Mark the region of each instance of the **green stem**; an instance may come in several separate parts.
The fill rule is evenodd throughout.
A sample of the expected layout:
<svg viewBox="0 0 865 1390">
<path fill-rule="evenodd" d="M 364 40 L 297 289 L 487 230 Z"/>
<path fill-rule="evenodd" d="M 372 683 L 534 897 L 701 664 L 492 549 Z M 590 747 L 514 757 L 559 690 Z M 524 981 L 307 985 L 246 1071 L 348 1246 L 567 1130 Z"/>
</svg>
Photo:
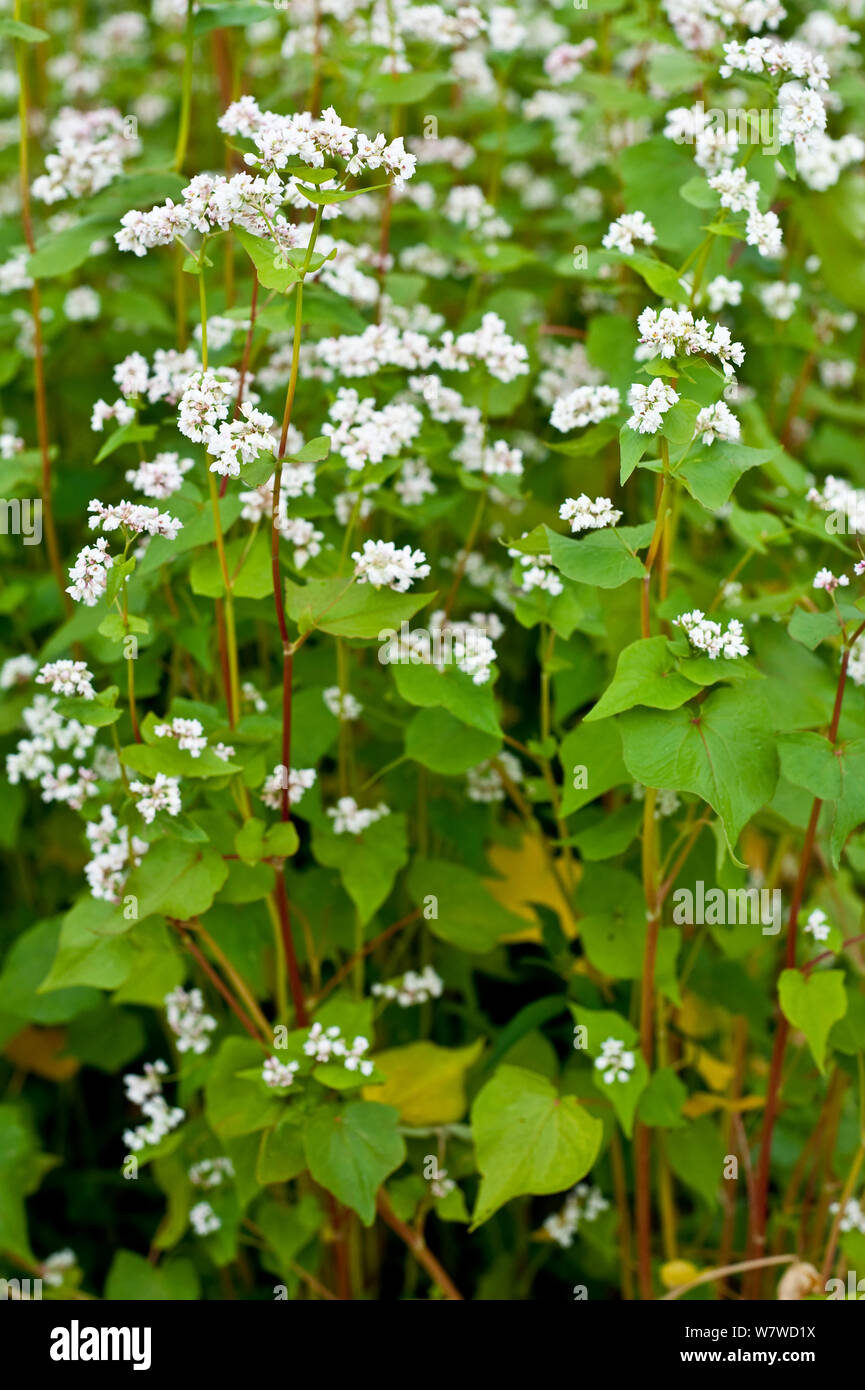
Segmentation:
<svg viewBox="0 0 865 1390">
<path fill-rule="evenodd" d="M 181 106 L 177 141 L 173 165 L 174 171 L 181 172 L 186 156 L 190 126 L 192 74 L 194 41 L 193 20 L 194 0 L 187 0 L 187 9 L 185 35 L 185 51 L 182 81 Z"/>
</svg>

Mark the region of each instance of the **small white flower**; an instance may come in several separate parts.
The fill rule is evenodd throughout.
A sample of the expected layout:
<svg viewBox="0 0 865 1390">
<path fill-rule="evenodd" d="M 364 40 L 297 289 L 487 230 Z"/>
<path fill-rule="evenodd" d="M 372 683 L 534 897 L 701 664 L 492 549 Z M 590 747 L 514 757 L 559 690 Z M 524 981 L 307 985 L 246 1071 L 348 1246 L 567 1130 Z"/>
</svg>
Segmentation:
<svg viewBox="0 0 865 1390">
<path fill-rule="evenodd" d="M 355 575 L 360 583 L 369 583 L 376 588 L 387 587 L 399 592 L 406 592 L 415 580 L 427 577 L 431 571 L 424 552 L 418 549 L 414 550 L 408 545 L 399 550 L 393 542 L 367 540 L 364 544 L 363 552 L 352 552 L 352 558 L 355 562 Z"/>
<path fill-rule="evenodd" d="M 222 1223 L 210 1204 L 206 1201 L 202 1201 L 193 1206 L 189 1213 L 190 1223 L 198 1236 L 205 1236 L 211 1234 L 220 1229 Z"/>
<path fill-rule="evenodd" d="M 830 934 L 831 928 L 826 915 L 822 909 L 817 908 L 812 911 L 807 920 L 804 930 L 810 933 L 816 942 L 826 941 Z"/>
<path fill-rule="evenodd" d="M 603 1072 L 603 1080 L 606 1085 L 627 1082 L 635 1066 L 635 1055 L 633 1051 L 627 1050 L 623 1041 L 608 1037 L 602 1044 L 600 1054 L 595 1060 L 595 1068 Z"/>
<path fill-rule="evenodd" d="M 829 568 L 822 568 L 816 574 L 813 581 L 813 588 L 825 591 L 831 595 L 838 587 L 848 587 L 850 582 L 849 577 L 845 574 L 836 577 Z"/>
<path fill-rule="evenodd" d="M 299 1068 L 299 1063 L 295 1061 L 284 1063 L 275 1056 L 271 1056 L 264 1062 L 262 1070 L 262 1078 L 267 1085 L 273 1088 L 281 1088 L 290 1086 L 293 1082 L 295 1074 Z"/>
</svg>

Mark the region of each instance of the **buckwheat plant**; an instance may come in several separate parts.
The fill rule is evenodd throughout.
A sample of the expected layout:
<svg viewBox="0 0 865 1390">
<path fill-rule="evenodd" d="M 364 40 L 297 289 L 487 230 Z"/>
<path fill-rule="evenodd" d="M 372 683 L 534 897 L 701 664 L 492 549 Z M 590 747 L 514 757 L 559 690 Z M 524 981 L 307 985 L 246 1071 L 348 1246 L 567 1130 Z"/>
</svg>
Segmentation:
<svg viewBox="0 0 865 1390">
<path fill-rule="evenodd" d="M 45 1297 L 184 1298 L 386 1299 L 629 1300 L 774 1297 L 786 1264 L 812 1265 L 818 1291 L 862 1257 L 865 1085 L 865 464 L 863 452 L 863 5 L 792 0 L 509 0 L 294 0 L 294 4 L 0 0 L 0 707 L 6 774 L 0 822 L 6 893 L 0 944 L 0 1260 L 4 1277 L 48 1268 Z M 676 922 L 672 899 L 700 883 L 706 922 Z M 781 893 L 780 930 L 765 931 L 754 906 L 763 890 Z M 738 907 L 713 925 L 709 886 Z M 38 503 L 41 545 L 21 523 Z"/>
</svg>

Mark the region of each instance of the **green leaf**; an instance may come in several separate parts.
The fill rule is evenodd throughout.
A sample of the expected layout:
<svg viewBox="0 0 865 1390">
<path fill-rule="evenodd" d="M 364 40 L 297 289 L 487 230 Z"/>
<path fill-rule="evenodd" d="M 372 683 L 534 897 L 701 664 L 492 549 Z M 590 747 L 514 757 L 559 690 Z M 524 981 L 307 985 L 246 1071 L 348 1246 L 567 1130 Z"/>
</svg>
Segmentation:
<svg viewBox="0 0 865 1390">
<path fill-rule="evenodd" d="M 57 712 L 67 718 L 76 720 L 80 723 L 92 727 L 106 727 L 112 725 L 122 717 L 123 709 L 101 704 L 95 701 L 77 697 L 59 698 L 55 705 Z"/>
<path fill-rule="evenodd" d="M 445 710 L 440 708 L 420 709 L 408 723 L 405 735 L 405 746 L 407 756 L 436 772 L 453 775 L 465 773 L 469 768 L 497 755 L 501 748 L 501 740 L 494 736 L 466 726 Z"/>
<path fill-rule="evenodd" d="M 662 1068 L 653 1074 L 639 1101 L 637 1111 L 639 1120 L 646 1125 L 668 1129 L 678 1129 L 685 1128 L 686 1123 L 681 1113 L 688 1094 L 687 1088 L 674 1071 L 669 1068 Z"/>
<path fill-rule="evenodd" d="M 804 788 L 822 800 L 836 800 L 841 794 L 842 782 L 841 763 L 828 739 L 820 735 L 809 732 L 796 732 L 781 735 L 778 742 L 782 775 L 795 786 Z"/>
<path fill-rule="evenodd" d="M 229 1037 L 223 1041 L 212 1063 L 205 1087 L 205 1106 L 208 1123 L 220 1137 L 227 1138 L 248 1134 L 273 1126 L 281 1116 L 284 1103 L 276 1098 L 260 1081 L 243 1077 L 238 1074 L 254 1067 L 260 1073 L 264 1058 L 262 1048 L 250 1038 Z"/>
<path fill-rule="evenodd" d="M 217 28 L 246 26 L 268 20 L 273 5 L 250 3 L 229 3 L 213 6 L 199 7 L 193 17 L 193 32 L 196 37 L 206 34 Z"/>
<path fill-rule="evenodd" d="M 191 1259 L 178 1259 L 166 1260 L 155 1266 L 145 1257 L 131 1251 L 119 1250 L 114 1256 L 107 1278 L 104 1297 L 109 1301 L 149 1302 L 154 1301 L 193 1301 L 199 1298 L 199 1280 Z"/>
<path fill-rule="evenodd" d="M 134 744 L 120 750 L 120 761 L 132 770 L 154 778 L 159 771 L 168 775 L 203 779 L 229 776 L 240 770 L 239 764 L 221 759 L 211 748 L 205 748 L 194 758 L 189 750 L 179 748 L 176 741 L 168 737 L 154 738 L 154 742 Z M 146 738 L 149 732 L 142 723 L 142 734 Z"/>
<path fill-rule="evenodd" d="M 832 861 L 835 868 L 839 866 L 841 853 L 850 833 L 865 822 L 865 739 L 857 739 L 841 745 L 836 755 L 841 777 L 841 788 L 835 811 L 831 842 Z"/>
<path fill-rule="evenodd" d="M 450 861 L 415 858 L 407 879 L 408 890 L 415 905 L 423 909 L 427 927 L 436 936 L 468 952 L 485 953 L 491 950 L 503 936 L 524 931 L 526 923 L 524 918 L 510 912 L 494 898 L 480 877 L 462 864 Z"/>
<path fill-rule="evenodd" d="M 255 236 L 241 228 L 234 227 L 234 234 L 246 250 L 255 267 L 260 284 L 265 288 L 284 293 L 291 288 L 302 278 L 300 269 L 290 262 L 285 265 L 275 263 L 276 249 L 272 241 Z"/>
<path fill-rule="evenodd" d="M 619 434 L 620 446 L 620 484 L 623 485 L 628 480 L 649 447 L 649 440 L 648 436 L 632 429 L 627 425 L 623 425 Z"/>
<path fill-rule="evenodd" d="M 794 611 L 787 629 L 793 639 L 813 652 L 822 641 L 840 636 L 840 624 L 834 608 L 824 612 L 810 612 L 798 606 Z"/>
<path fill-rule="evenodd" d="M 289 822 L 275 824 L 267 829 L 264 839 L 264 857 L 273 858 L 283 858 L 293 856 L 299 848 L 299 838 L 294 824 Z"/>
<path fill-rule="evenodd" d="M 221 855 L 210 845 L 201 846 L 182 841 L 164 839 L 153 846 L 125 883 L 126 894 L 137 897 L 139 918 L 157 914 L 184 921 L 208 911 L 216 893 L 226 880 L 228 869 Z"/>
<path fill-rule="evenodd" d="M 0 37 L 15 39 L 30 43 L 42 43 L 50 38 L 50 34 L 43 30 L 9 17 L 1 17 L 0 22 Z"/>
<path fill-rule="evenodd" d="M 621 735 L 616 719 L 608 719 L 588 727 L 584 721 L 568 733 L 562 743 L 559 754 L 564 776 L 561 804 L 561 814 L 566 817 L 617 786 L 633 780 L 623 760 Z"/>
<path fill-rule="evenodd" d="M 844 986 L 844 973 L 839 970 L 816 970 L 807 975 L 796 969 L 787 969 L 782 972 L 779 982 L 779 1000 L 781 1008 L 788 1021 L 805 1035 L 816 1063 L 821 1072 L 825 1072 L 825 1058 L 828 1037 L 833 1025 L 846 1015 L 848 1004 L 847 995 Z"/>
<path fill-rule="evenodd" d="M 304 1171 L 307 1166 L 303 1142 L 303 1124 L 301 1116 L 288 1108 L 273 1128 L 262 1134 L 256 1167 L 256 1176 L 259 1183 L 265 1185 L 290 1181 Z"/>
<path fill-rule="evenodd" d="M 778 778 L 778 760 L 768 708 L 760 694 L 740 688 L 715 690 L 696 711 L 682 708 L 668 711 L 632 710 L 618 717 L 622 737 L 623 759 L 632 777 L 650 787 L 687 791 L 702 797 L 721 817 L 731 849 L 751 816 L 772 798 Z"/>
<path fill-rule="evenodd" d="M 329 829 L 315 827 L 313 833 L 313 854 L 319 863 L 338 870 L 345 889 L 356 905 L 362 923 L 368 922 L 390 893 L 397 872 L 408 860 L 406 817 L 401 813 L 392 813 L 374 822 L 358 835 L 347 833 L 336 835 Z"/>
<path fill-rule="evenodd" d="M 31 1262 L 34 1258 L 29 1242 L 24 1198 L 37 1188 L 47 1164 L 39 1154 L 39 1145 L 24 1107 L 14 1102 L 0 1104 L 0 1249 Z"/>
<path fill-rule="evenodd" d="M 627 1020 L 611 1010 L 592 1010 L 581 1005 L 569 1004 L 577 1024 L 586 1029 L 584 1048 L 591 1058 L 599 1059 L 606 1039 L 615 1039 L 623 1043 L 626 1050 L 633 1053 L 633 1067 L 629 1070 L 627 1080 L 622 1081 L 617 1078 L 607 1082 L 605 1069 L 596 1065 L 591 1069 L 594 1088 L 607 1099 L 612 1106 L 626 1135 L 632 1134 L 637 1105 L 649 1079 L 648 1069 L 639 1048 L 636 1030 Z"/>
<path fill-rule="evenodd" d="M 391 1107 L 368 1101 L 352 1101 L 343 1107 L 323 1106 L 311 1115 L 304 1130 L 303 1141 L 308 1167 L 314 1180 L 357 1213 L 364 1225 L 371 1226 L 375 1218 L 375 1201 L 378 1190 L 387 1177 L 401 1165 L 406 1155 L 405 1143 L 398 1131 L 398 1112 Z"/>
<path fill-rule="evenodd" d="M 292 461 L 305 462 L 319 462 L 327 459 L 330 452 L 331 442 L 328 436 L 319 436 L 308 440 L 296 454 L 288 456 Z"/>
<path fill-rule="evenodd" d="M 387 184 L 374 185 L 370 187 L 360 187 L 349 190 L 320 189 L 307 187 L 302 183 L 298 182 L 296 186 L 298 191 L 312 203 L 325 206 L 347 201 L 360 195 L 377 191 L 388 186 Z"/>
<path fill-rule="evenodd" d="M 670 652 L 666 637 L 659 636 L 634 642 L 620 653 L 613 681 L 593 708 L 584 718 L 587 723 L 599 720 L 639 705 L 663 709 L 671 709 L 680 706 L 699 692 L 699 688 L 676 670 L 676 659 Z"/>
<path fill-rule="evenodd" d="M 235 598 L 263 599 L 272 593 L 273 586 L 272 560 L 269 535 L 259 533 L 250 546 L 249 537 L 240 537 L 226 544 L 225 553 L 232 594 Z M 223 597 L 226 591 L 219 558 L 214 548 L 210 548 L 194 559 L 189 574 L 190 586 L 193 593 L 212 598 Z M 273 470 L 273 458 L 269 456 L 268 477 Z"/>
<path fill-rule="evenodd" d="M 676 476 L 682 479 L 691 495 L 704 506 L 715 511 L 728 502 L 736 485 L 745 471 L 765 465 L 777 455 L 779 449 L 757 449 L 738 444 L 716 440 L 703 454 L 688 460 L 677 470 Z"/>
<path fill-rule="evenodd" d="M 124 983 L 134 963 L 134 948 L 122 933 L 132 927 L 132 921 L 118 921 L 118 910 L 113 904 L 88 897 L 74 906 L 63 920 L 57 951 L 50 969 L 40 988 L 40 992 L 86 985 L 104 989 L 113 989 Z"/>
<path fill-rule="evenodd" d="M 446 71 L 416 71 L 408 73 L 386 73 L 377 76 L 367 83 L 367 90 L 374 99 L 382 105 L 387 106 L 411 103 L 427 97 L 436 87 L 451 79 Z"/>
<path fill-rule="evenodd" d="M 719 1129 L 707 1115 L 689 1123 L 686 1134 L 666 1145 L 665 1150 L 671 1168 L 678 1178 L 699 1195 L 711 1210 L 718 1206 L 718 1194 L 727 1146 Z"/>
<path fill-rule="evenodd" d="M 286 585 L 286 606 L 288 614 L 304 632 L 313 628 L 338 636 L 386 640 L 390 630 L 398 630 L 401 623 L 411 618 L 434 597 L 434 593 L 399 594 L 387 588 L 377 589 L 368 584 L 349 583 L 344 577 L 330 580 L 313 580 L 302 586 L 289 581 Z"/>
<path fill-rule="evenodd" d="M 520 1195 L 546 1195 L 565 1191 L 587 1174 L 598 1155 L 604 1126 L 571 1096 L 562 1096 L 546 1078 L 525 1069 L 503 1064 L 478 1093 L 471 1110 L 472 1135 L 482 1180 L 472 1221 L 474 1230 L 508 1201 Z"/>
<path fill-rule="evenodd" d="M 400 662 L 392 666 L 395 683 L 402 698 L 425 709 L 442 707 L 462 725 L 490 736 L 500 742 L 502 736 L 493 691 L 493 678 L 482 685 L 475 685 L 470 677 L 451 664 L 440 669 L 430 664 L 422 663 Z M 459 735 L 461 739 L 466 735 L 464 727 Z M 387 655 L 386 647 L 379 655 Z"/>
<path fill-rule="evenodd" d="M 565 576 L 580 583 L 594 585 L 606 589 L 614 589 L 631 580 L 644 577 L 645 568 L 635 551 L 649 545 L 654 528 L 652 522 L 639 527 L 621 527 L 591 533 L 576 542 L 546 528 L 553 565 Z"/>
</svg>

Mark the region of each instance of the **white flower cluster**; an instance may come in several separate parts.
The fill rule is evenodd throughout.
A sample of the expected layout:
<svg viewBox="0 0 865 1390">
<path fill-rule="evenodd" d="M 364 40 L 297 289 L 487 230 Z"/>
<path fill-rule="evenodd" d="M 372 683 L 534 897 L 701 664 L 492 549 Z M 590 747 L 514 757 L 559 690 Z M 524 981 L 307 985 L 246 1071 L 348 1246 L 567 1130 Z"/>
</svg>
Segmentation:
<svg viewBox="0 0 865 1390">
<path fill-rule="evenodd" d="M 332 714 L 342 722 L 352 722 L 358 719 L 362 713 L 363 707 L 357 699 L 348 691 L 341 694 L 339 686 L 326 687 L 322 695 L 325 705 Z"/>
<path fill-rule="evenodd" d="M 182 811 L 182 804 L 178 778 L 168 776 L 162 773 L 157 773 L 152 783 L 134 781 L 129 784 L 130 795 L 135 799 L 137 808 L 146 824 L 152 824 L 158 812 L 164 812 L 170 816 L 177 816 Z"/>
<path fill-rule="evenodd" d="M 92 684 L 93 676 L 85 662 L 64 659 L 49 663 L 42 667 L 35 678 L 37 684 L 50 685 L 52 693 L 67 697 L 79 697 L 92 700 L 96 695 Z"/>
<path fill-rule="evenodd" d="M 755 33 L 765 26 L 775 30 L 786 16 L 786 12 L 779 0 L 663 0 L 663 6 L 671 25 L 684 46 L 691 50 L 710 50 L 722 39 L 724 27 L 739 23 Z"/>
<path fill-rule="evenodd" d="M 277 765 L 261 787 L 260 796 L 264 804 L 272 809 L 277 810 L 281 807 L 282 793 L 286 786 L 286 773 L 283 765 Z M 300 801 L 306 791 L 315 784 L 317 774 L 314 769 L 290 769 L 288 776 L 288 802 L 293 805 Z"/>
<path fill-rule="evenodd" d="M 566 43 L 559 44 L 548 53 L 544 61 L 544 71 L 555 86 L 570 81 L 582 71 L 582 59 L 595 50 L 597 46 L 595 39 L 587 39 L 578 44 Z"/>
<path fill-rule="evenodd" d="M 0 669 L 0 690 L 8 690 L 27 683 L 37 669 L 38 663 L 26 653 L 6 660 Z"/>
<path fill-rule="evenodd" d="M 369 583 L 375 588 L 387 587 L 401 593 L 406 592 L 415 580 L 427 577 L 431 571 L 424 552 L 407 545 L 399 549 L 392 541 L 366 540 L 362 552 L 352 552 L 352 558 L 355 562 L 355 575 L 359 583 Z"/>
<path fill-rule="evenodd" d="M 188 1171 L 188 1176 L 191 1183 L 206 1190 L 221 1186 L 224 1180 L 233 1178 L 235 1173 L 234 1167 L 230 1158 L 222 1156 L 211 1159 L 204 1159 L 192 1165 Z"/>
<path fill-rule="evenodd" d="M 289 225 L 278 211 L 289 192 L 275 172 L 264 178 L 241 173 L 229 178 L 223 175 L 200 174 L 181 191 L 182 202 L 176 203 L 171 199 L 146 211 L 131 209 L 122 216 L 120 230 L 113 235 L 119 250 L 142 257 L 151 249 L 167 245 L 194 232 L 204 235 L 225 230 L 234 225 L 262 238 L 275 234 L 291 241 Z"/>
<path fill-rule="evenodd" d="M 217 1028 L 217 1020 L 204 1011 L 204 1000 L 200 989 L 194 988 L 188 991 L 178 986 L 165 997 L 166 1016 L 168 1024 L 177 1039 L 176 1048 L 182 1053 L 189 1051 L 199 1055 L 207 1051 L 211 1040 L 208 1035 Z"/>
<path fill-rule="evenodd" d="M 36 696 L 31 706 L 23 710 L 21 716 L 29 736 L 20 739 L 14 751 L 6 756 L 7 779 L 12 786 L 22 782 L 39 782 L 42 800 L 47 803 L 58 802 L 69 805 L 73 810 L 81 810 L 87 800 L 97 794 L 97 772 L 91 768 L 76 766 L 72 761 L 62 761 L 55 767 L 52 755 L 57 751 L 68 753 L 79 765 L 95 740 L 97 729 L 63 717 L 56 709 L 56 700 L 40 694 Z"/>
<path fill-rule="evenodd" d="M 425 497 L 435 495 L 437 491 L 431 469 L 423 460 L 408 459 L 403 462 L 399 475 L 395 481 L 394 488 L 403 506 L 410 507 L 422 505 Z"/>
<path fill-rule="evenodd" d="M 787 321 L 792 317 L 802 292 L 802 287 L 794 282 L 775 281 L 768 285 L 762 286 L 758 291 L 764 307 L 771 318 L 778 321 Z"/>
<path fill-rule="evenodd" d="M 663 308 L 660 312 L 648 306 L 638 317 L 639 341 L 642 346 L 664 359 L 700 354 L 717 357 L 726 376 L 734 376 L 734 368 L 743 364 L 745 353 L 743 345 L 732 340 L 730 330 L 720 323 L 711 328 L 706 318 L 694 319 L 692 312 L 685 308 Z"/>
<path fill-rule="evenodd" d="M 123 162 L 140 152 L 140 143 L 131 133 L 123 116 L 115 108 L 101 108 L 87 113 L 64 106 L 52 124 L 51 135 L 57 146 L 56 152 L 47 155 L 45 162 L 46 172 L 34 180 L 32 187 L 33 196 L 47 205 L 70 197 L 79 198 L 88 197 L 106 187 L 123 172 Z"/>
<path fill-rule="evenodd" d="M 175 539 L 184 523 L 166 512 L 161 513 L 157 508 L 124 500 L 114 504 L 105 504 L 94 498 L 88 505 L 89 523 L 91 529 L 101 528 L 105 533 L 121 528 L 131 534 L 159 535 L 171 540 Z"/>
<path fill-rule="evenodd" d="M 723 47 L 725 61 L 720 70 L 721 77 L 729 78 L 735 72 L 743 72 L 756 75 L 766 73 L 773 76 L 779 73 L 789 74 L 791 78 L 805 80 L 809 88 L 816 91 L 827 89 L 830 75 L 828 65 L 823 57 L 798 42 L 754 37 L 741 44 L 737 41 L 726 42 Z"/>
<path fill-rule="evenodd" d="M 145 495 L 162 500 L 174 495 L 182 487 L 184 475 L 193 468 L 193 459 L 186 457 L 181 459 L 178 453 L 168 451 L 157 453 L 153 460 L 141 462 L 137 469 L 127 471 L 125 475 L 126 481 Z"/>
<path fill-rule="evenodd" d="M 403 1008 L 428 1002 L 431 998 L 439 998 L 444 991 L 444 982 L 431 965 L 427 965 L 419 972 L 409 970 L 396 982 L 372 984 L 371 993 L 390 1001 L 395 1001 Z"/>
<path fill-rule="evenodd" d="M 522 571 L 519 578 L 519 586 L 522 593 L 527 594 L 537 589 L 555 597 L 563 593 L 564 585 L 557 571 L 551 567 L 553 558 L 548 554 L 525 554 L 509 547 L 508 555 L 519 563 Z"/>
<path fill-rule="evenodd" d="M 190 1224 L 197 1235 L 204 1236 L 214 1233 L 221 1228 L 222 1222 L 209 1202 L 201 1201 L 191 1208 L 189 1214 Z"/>
<path fill-rule="evenodd" d="M 343 796 L 338 799 L 336 807 L 327 809 L 327 814 L 332 820 L 332 830 L 334 834 L 360 834 L 375 822 L 390 814 L 389 808 L 381 802 L 377 808 L 360 808 L 353 797 Z"/>
<path fill-rule="evenodd" d="M 832 594 L 839 587 L 847 587 L 850 583 L 849 577 L 845 574 L 836 577 L 833 572 L 827 568 L 821 568 L 817 573 L 813 581 L 813 588 Z"/>
<path fill-rule="evenodd" d="M 629 256 L 633 254 L 635 240 L 651 246 L 657 239 L 656 229 L 641 210 L 631 214 L 623 214 L 612 222 L 607 232 L 602 239 L 602 246 L 611 251 L 618 251 Z"/>
<path fill-rule="evenodd" d="M 113 558 L 108 551 L 108 541 L 101 537 L 95 545 L 82 548 L 68 574 L 73 583 L 66 590 L 76 602 L 82 602 L 89 607 L 95 606 L 101 596 L 105 593 L 108 580 L 108 570 L 113 566 Z"/>
<path fill-rule="evenodd" d="M 555 400 L 550 418 L 551 425 L 561 433 L 590 424 L 595 424 L 617 414 L 622 405 L 619 389 L 603 385 L 580 385 L 566 395 Z"/>
<path fill-rule="evenodd" d="M 821 942 L 827 939 L 831 931 L 831 927 L 826 914 L 822 909 L 817 908 L 811 912 L 804 927 L 805 931 L 810 933 L 816 942 Z"/>
<path fill-rule="evenodd" d="M 0 294 L 7 294 L 31 288 L 34 282 L 27 269 L 29 254 L 24 251 L 14 255 L 0 266 Z"/>
<path fill-rule="evenodd" d="M 452 224 L 465 226 L 470 232 L 476 232 L 483 237 L 490 240 L 507 236 L 511 230 L 509 224 L 497 214 L 495 207 L 488 202 L 482 188 L 477 185 L 456 185 L 449 190 L 442 212 L 446 220 Z"/>
<path fill-rule="evenodd" d="M 353 388 L 340 387 L 329 411 L 329 421 L 322 426 L 322 433 L 331 439 L 332 450 L 341 455 L 348 468 L 355 471 L 363 469 L 367 464 L 380 462 L 386 458 L 396 456 L 415 439 L 423 423 L 421 412 L 410 402 L 393 402 L 377 410 L 374 397 L 361 398 Z"/>
<path fill-rule="evenodd" d="M 168 738 L 176 741 L 181 750 L 188 751 L 193 758 L 198 758 L 208 746 L 208 740 L 200 720 L 178 716 L 173 718 L 170 723 L 165 723 L 154 726 L 153 733 L 156 738 Z M 221 742 L 212 746 L 212 750 L 223 762 L 228 762 L 234 754 L 234 748 Z"/>
<path fill-rule="evenodd" d="M 865 1212 L 859 1199 L 851 1197 L 845 1203 L 839 1225 L 839 1230 L 845 1234 L 855 1230 L 865 1236 Z M 834 1215 L 841 1211 L 840 1202 L 833 1202 L 828 1209 Z"/>
<path fill-rule="evenodd" d="M 245 95 L 228 108 L 217 124 L 224 134 L 251 139 L 258 153 L 245 155 L 246 163 L 270 170 L 282 170 L 299 162 L 321 169 L 329 159 L 338 158 L 346 162 L 346 172 L 352 175 L 382 169 L 394 179 L 395 186 L 399 188 L 415 173 L 416 158 L 405 150 L 402 136 L 388 142 L 382 133 L 371 139 L 354 128 L 343 124 L 333 107 L 329 107 L 317 118 L 308 111 L 289 116 L 261 110 L 253 97 Z"/>
<path fill-rule="evenodd" d="M 466 794 L 469 800 L 479 803 L 487 804 L 505 801 L 506 792 L 504 783 L 498 767 L 494 766 L 492 760 L 487 760 L 469 769 L 466 774 L 467 782 Z M 495 761 L 500 765 L 509 781 L 518 784 L 523 780 L 522 768 L 517 758 L 506 749 L 498 754 Z"/>
<path fill-rule="evenodd" d="M 124 1132 L 123 1141 L 131 1151 L 136 1152 L 149 1145 L 156 1145 L 185 1120 L 185 1112 L 180 1107 L 170 1107 L 162 1093 L 162 1078 L 168 1074 L 169 1068 L 164 1061 L 145 1064 L 142 1075 L 128 1074 L 123 1077 L 127 1099 L 141 1109 L 148 1121 Z"/>
<path fill-rule="evenodd" d="M 600 496 L 593 501 L 585 494 L 581 494 L 577 499 L 569 498 L 559 507 L 559 517 L 569 522 L 572 534 L 588 530 L 597 530 L 616 525 L 622 515 L 621 511 L 614 509 L 611 499 Z"/>
<path fill-rule="evenodd" d="M 733 442 L 740 440 L 741 430 L 740 423 L 723 400 L 709 407 L 705 407 L 699 411 L 695 424 L 695 435 L 700 435 L 704 444 L 709 446 L 717 439 Z"/>
<path fill-rule="evenodd" d="M 449 330 L 442 334 L 438 360 L 442 370 L 467 371 L 476 363 L 483 365 L 492 376 L 506 384 L 529 372 L 528 349 L 511 337 L 502 318 L 494 312 L 485 312 L 480 327 L 454 336 Z"/>
<path fill-rule="evenodd" d="M 805 499 L 825 512 L 835 513 L 843 524 L 839 529 L 861 533 L 865 533 L 865 489 L 856 489 L 846 481 L 830 474 L 825 478 L 821 490 L 812 486 Z"/>
<path fill-rule="evenodd" d="M 303 1046 L 304 1053 L 320 1063 L 341 1059 L 346 1070 L 353 1072 L 359 1071 L 364 1076 L 370 1076 L 375 1069 L 373 1061 L 365 1056 L 370 1046 L 369 1040 L 361 1036 L 355 1037 L 350 1047 L 342 1036 L 340 1028 L 335 1026 L 324 1029 L 320 1023 L 315 1022 L 310 1029 L 307 1040 Z"/>
<path fill-rule="evenodd" d="M 603 1212 L 609 1208 L 609 1204 L 599 1189 L 581 1182 L 569 1193 L 561 1210 L 546 1218 L 543 1224 L 544 1229 L 554 1242 L 563 1248 L 571 1247 L 581 1223 L 591 1223 Z"/>
<path fill-rule="evenodd" d="M 299 1063 L 295 1061 L 284 1063 L 278 1058 L 272 1055 L 266 1059 L 262 1067 L 262 1079 L 266 1085 L 274 1089 L 287 1087 L 293 1084 L 296 1073 L 299 1069 Z"/>
<path fill-rule="evenodd" d="M 725 632 L 720 624 L 707 618 L 699 609 L 683 614 L 673 620 L 673 625 L 682 627 L 686 633 L 690 644 L 695 650 L 706 653 L 712 661 L 723 655 L 727 660 L 747 656 L 750 648 L 745 644 L 742 623 L 737 619 L 731 619 Z"/>
<path fill-rule="evenodd" d="M 715 313 L 720 312 L 724 307 L 731 306 L 735 307 L 741 304 L 743 285 L 741 281 L 728 279 L 725 275 L 718 275 L 705 287 L 711 311 Z"/>
<path fill-rule="evenodd" d="M 101 809 L 99 821 L 86 824 L 85 831 L 93 856 L 85 866 L 84 871 L 93 897 L 115 903 L 121 900 L 126 879 L 130 871 L 139 865 L 150 845 L 141 838 L 131 834 L 127 826 L 119 824 L 111 808 L 105 804 Z"/>
<path fill-rule="evenodd" d="M 647 386 L 640 383 L 633 384 L 629 390 L 628 401 L 632 413 L 627 423 L 629 428 L 644 434 L 654 434 L 662 427 L 664 415 L 679 401 L 679 395 L 669 383 L 659 378 L 654 378 Z"/>
<path fill-rule="evenodd" d="M 609 1037 L 602 1043 L 600 1053 L 595 1060 L 594 1067 L 602 1072 L 604 1085 L 627 1082 L 635 1066 L 635 1052 L 627 1049 L 624 1041 Z"/>
<path fill-rule="evenodd" d="M 810 189 L 817 191 L 825 191 L 836 184 L 844 170 L 853 165 L 860 164 L 865 158 L 865 142 L 856 134 L 848 133 L 835 140 L 825 133 L 813 132 L 806 146 L 796 145 L 796 162 L 797 172 Z"/>
<path fill-rule="evenodd" d="M 41 1265 L 40 1275 L 44 1283 L 51 1287 L 61 1287 L 64 1282 L 64 1277 L 66 1272 L 76 1267 L 77 1263 L 77 1257 L 71 1249 L 67 1248 L 51 1254 Z"/>
</svg>

